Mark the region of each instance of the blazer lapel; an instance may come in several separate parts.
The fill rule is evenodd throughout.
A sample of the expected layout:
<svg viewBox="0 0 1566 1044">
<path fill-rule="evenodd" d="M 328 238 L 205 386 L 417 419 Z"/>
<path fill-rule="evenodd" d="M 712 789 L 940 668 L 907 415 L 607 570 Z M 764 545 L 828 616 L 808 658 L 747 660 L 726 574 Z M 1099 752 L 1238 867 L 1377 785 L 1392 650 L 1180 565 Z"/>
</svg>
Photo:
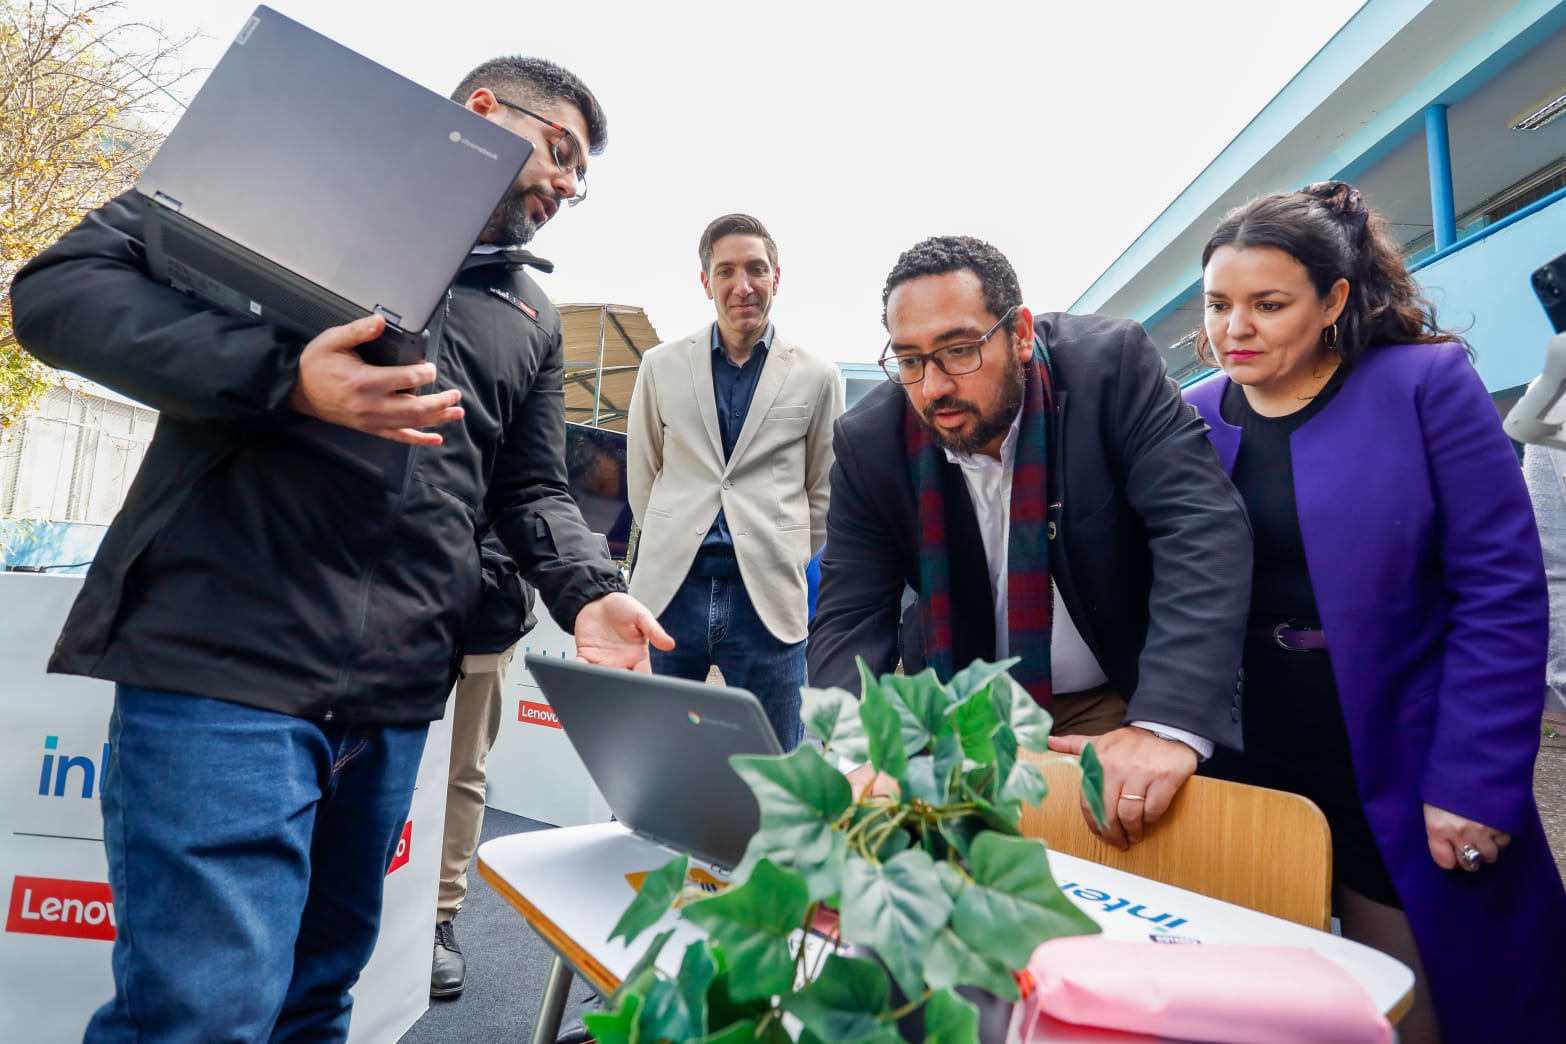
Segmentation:
<svg viewBox="0 0 1566 1044">
<path fill-rule="evenodd" d="M 721 435 L 718 425 L 716 398 L 713 385 L 712 354 L 710 343 L 711 330 L 710 325 L 704 333 L 693 334 L 687 344 L 689 365 L 699 413 L 708 435 L 711 447 L 717 461 L 722 462 L 724 457 Z"/>
<path fill-rule="evenodd" d="M 1228 376 L 1220 374 L 1203 381 L 1185 391 L 1184 396 L 1197 410 L 1209 428 L 1209 438 L 1217 453 L 1225 473 L 1232 475 L 1241 441 L 1242 429 L 1224 421 L 1221 414 L 1221 404 L 1224 392 L 1230 383 Z"/>
<path fill-rule="evenodd" d="M 758 431 L 785 384 L 787 374 L 792 366 L 794 349 L 793 345 L 774 335 L 772 346 L 768 351 L 758 383 L 738 439 L 727 463 L 726 472 L 742 457 Z"/>
</svg>

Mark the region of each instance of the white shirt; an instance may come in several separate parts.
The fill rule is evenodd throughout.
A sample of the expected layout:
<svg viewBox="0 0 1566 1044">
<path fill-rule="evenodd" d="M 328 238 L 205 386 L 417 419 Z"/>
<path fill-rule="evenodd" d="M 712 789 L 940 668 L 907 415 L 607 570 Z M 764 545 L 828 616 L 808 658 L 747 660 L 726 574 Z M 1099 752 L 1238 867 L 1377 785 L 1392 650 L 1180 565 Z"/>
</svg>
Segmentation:
<svg viewBox="0 0 1566 1044">
<path fill-rule="evenodd" d="M 972 500 L 984 548 L 994 600 L 993 609 L 997 660 L 1009 657 L 1009 582 L 1008 555 L 1011 498 L 1016 450 L 1022 414 L 1020 409 L 1002 443 L 999 461 L 985 454 L 960 454 L 946 448 L 946 459 L 960 468 Z M 1075 693 L 1106 683 L 1109 679 L 1076 626 L 1051 579 L 1054 610 L 1050 648 L 1052 690 L 1058 693 Z M 1128 723 L 1183 741 L 1205 759 L 1211 756 L 1214 744 L 1208 739 L 1178 728 L 1142 721 Z"/>
</svg>

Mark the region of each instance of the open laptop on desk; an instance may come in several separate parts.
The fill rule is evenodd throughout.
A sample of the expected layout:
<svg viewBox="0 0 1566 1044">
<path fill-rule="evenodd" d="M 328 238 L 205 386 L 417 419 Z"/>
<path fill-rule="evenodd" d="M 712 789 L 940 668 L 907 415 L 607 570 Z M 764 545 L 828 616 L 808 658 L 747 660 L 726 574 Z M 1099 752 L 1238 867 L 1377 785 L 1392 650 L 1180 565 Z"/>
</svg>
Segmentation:
<svg viewBox="0 0 1566 1044">
<path fill-rule="evenodd" d="M 430 326 L 455 274 L 532 151 L 531 142 L 262 5 L 257 7 L 141 176 L 135 189 L 149 201 L 146 235 L 149 264 L 155 276 L 214 305 L 265 320 L 308 340 L 329 327 L 378 313 L 386 319 L 386 334 L 359 350 L 369 362 L 388 366 L 423 360 Z M 410 447 L 302 417 L 292 430 L 328 453 L 397 489 L 405 480 Z"/>
<path fill-rule="evenodd" d="M 748 691 L 529 654 L 524 661 L 616 818 L 634 833 L 727 870 L 738 863 L 759 824 L 759 810 L 753 794 L 728 763 L 732 754 L 782 754 L 781 748 L 757 698 Z"/>
</svg>

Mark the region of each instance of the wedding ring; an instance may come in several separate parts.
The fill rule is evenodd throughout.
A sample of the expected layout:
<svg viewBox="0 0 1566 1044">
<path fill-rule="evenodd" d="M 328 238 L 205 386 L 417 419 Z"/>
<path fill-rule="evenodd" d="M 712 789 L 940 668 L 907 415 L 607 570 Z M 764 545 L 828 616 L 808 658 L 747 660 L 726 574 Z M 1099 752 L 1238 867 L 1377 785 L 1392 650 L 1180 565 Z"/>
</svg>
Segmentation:
<svg viewBox="0 0 1566 1044">
<path fill-rule="evenodd" d="M 1141 801 L 1145 800 L 1145 795 L 1135 795 L 1126 793 L 1122 793 L 1118 796 L 1123 800 Z"/>
<path fill-rule="evenodd" d="M 1472 868 L 1478 866 L 1480 862 L 1482 853 L 1478 847 L 1470 843 L 1463 846 L 1459 853 L 1459 857 L 1465 866 Z"/>
</svg>

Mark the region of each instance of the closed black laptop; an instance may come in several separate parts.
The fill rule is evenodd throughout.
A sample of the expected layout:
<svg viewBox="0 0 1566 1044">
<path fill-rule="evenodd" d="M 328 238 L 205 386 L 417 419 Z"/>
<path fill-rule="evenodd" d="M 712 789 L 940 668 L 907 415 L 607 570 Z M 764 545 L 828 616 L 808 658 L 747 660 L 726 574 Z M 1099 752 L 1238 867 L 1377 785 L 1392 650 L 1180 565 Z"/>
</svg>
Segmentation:
<svg viewBox="0 0 1566 1044">
<path fill-rule="evenodd" d="M 615 816 L 635 833 L 728 870 L 738 863 L 761 818 L 753 793 L 728 764 L 732 754 L 782 754 L 776 737 L 756 696 L 746 691 L 529 654 L 524 662 Z"/>
<path fill-rule="evenodd" d="M 137 182 L 137 190 L 151 202 L 146 237 L 153 274 L 216 305 L 276 324 L 303 337 L 377 312 L 387 320 L 386 335 L 360 351 L 373 364 L 399 364 L 420 361 L 448 285 L 533 149 L 527 140 L 264 6 L 256 9 Z M 302 418 L 297 430 L 321 448 L 398 489 L 405 479 L 410 447 Z"/>
</svg>

